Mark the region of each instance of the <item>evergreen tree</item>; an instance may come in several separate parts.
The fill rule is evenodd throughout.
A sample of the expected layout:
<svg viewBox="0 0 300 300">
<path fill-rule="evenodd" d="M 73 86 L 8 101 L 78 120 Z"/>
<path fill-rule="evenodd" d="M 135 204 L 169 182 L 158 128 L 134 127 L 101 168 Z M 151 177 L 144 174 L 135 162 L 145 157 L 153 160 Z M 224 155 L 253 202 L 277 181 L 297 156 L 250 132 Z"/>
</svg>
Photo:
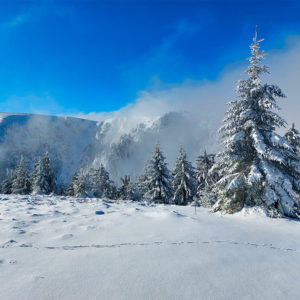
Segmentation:
<svg viewBox="0 0 300 300">
<path fill-rule="evenodd" d="M 121 177 L 122 185 L 119 189 L 118 193 L 119 199 L 126 200 L 138 200 L 137 193 L 135 189 L 134 185 L 131 181 L 130 176 L 125 175 L 124 179 L 123 177 L 122 179 Z"/>
<path fill-rule="evenodd" d="M 229 103 L 230 107 L 226 114 L 220 131 L 223 135 L 224 143 L 224 149 L 218 154 L 219 160 L 216 168 L 220 173 L 221 178 L 218 182 L 218 201 L 215 206 L 215 211 L 221 211 L 231 213 L 241 210 L 244 206 L 263 206 L 270 217 L 283 216 L 297 217 L 299 213 L 298 194 L 300 190 L 300 163 L 289 143 L 274 131 L 286 122 L 274 111 L 279 109 L 275 97 L 281 98 L 285 97 L 280 88 L 274 85 L 262 84 L 260 76 L 268 72 L 267 66 L 260 64 L 265 54 L 259 50 L 259 43 L 263 40 L 257 40 L 257 32 L 250 47 L 252 56 L 249 58 L 250 64 L 247 70 L 248 78 L 238 82 L 237 90 L 239 98 Z"/>
<path fill-rule="evenodd" d="M 109 175 L 102 163 L 99 168 L 95 172 L 93 176 L 93 183 L 94 181 L 93 188 L 93 192 L 95 196 L 95 197 L 102 198 L 104 197 L 111 198 L 114 196 L 113 187 L 112 181 L 110 180 Z"/>
<path fill-rule="evenodd" d="M 213 179 L 217 176 L 214 172 L 212 175 L 210 171 L 214 164 L 215 157 L 216 156 L 212 154 L 208 155 L 206 151 L 206 149 L 203 154 L 203 155 L 198 156 L 196 163 L 197 165 L 196 169 L 197 187 L 197 191 L 200 191 L 211 187 L 213 184 L 215 180 Z"/>
<path fill-rule="evenodd" d="M 300 141 L 299 132 L 295 127 L 294 123 L 293 123 L 291 128 L 286 132 L 285 137 L 289 142 L 292 146 L 293 147 L 293 151 L 295 154 L 299 153 L 300 147 Z"/>
<path fill-rule="evenodd" d="M 90 196 L 88 180 L 87 174 L 84 173 L 83 170 L 80 170 L 79 174 L 78 172 L 77 180 L 73 183 L 74 195 L 76 197 L 88 197 Z"/>
<path fill-rule="evenodd" d="M 108 198 L 113 199 L 118 199 L 119 197 L 119 192 L 117 187 L 113 181 L 111 181 L 111 188 L 110 193 L 108 197 Z"/>
<path fill-rule="evenodd" d="M 147 167 L 148 169 L 148 164 L 146 164 L 142 173 L 138 178 L 137 181 L 136 188 L 137 192 L 137 196 L 138 200 L 140 200 L 144 199 L 146 194 L 148 190 L 147 184 L 148 180 L 148 175 L 147 177 L 148 172 Z"/>
<path fill-rule="evenodd" d="M 3 181 L 1 185 L 1 192 L 4 194 L 11 194 L 12 192 L 12 185 L 15 175 L 14 171 L 10 169 L 9 168 L 6 172 L 6 177 Z"/>
<path fill-rule="evenodd" d="M 42 158 L 37 158 L 34 164 L 34 169 L 32 175 L 32 189 L 33 193 L 38 194 L 45 194 L 47 195 L 54 191 L 56 181 L 54 173 L 51 167 L 51 164 L 48 152 L 46 152 Z"/>
<path fill-rule="evenodd" d="M 51 166 L 51 162 L 48 151 L 47 151 L 42 158 L 42 165 L 43 175 L 44 181 L 43 190 L 45 194 L 49 194 L 55 190 L 56 182 L 56 177 L 54 172 Z"/>
<path fill-rule="evenodd" d="M 22 155 L 15 170 L 12 182 L 12 188 L 11 190 L 12 194 L 19 194 L 23 195 L 30 194 L 30 189 L 31 189 L 30 185 L 30 181 L 27 169 L 26 169 L 23 157 Z"/>
<path fill-rule="evenodd" d="M 72 181 L 70 185 L 67 190 L 67 194 L 68 196 L 81 197 L 90 197 L 91 195 L 88 177 L 88 174 L 86 173 L 82 170 L 78 171 L 80 172 L 74 174 Z"/>
<path fill-rule="evenodd" d="M 203 155 L 199 156 L 197 159 L 196 175 L 197 185 L 197 195 L 200 200 L 200 205 L 206 207 L 210 207 L 214 204 L 216 200 L 216 196 L 214 190 L 215 183 L 218 181 L 218 176 L 216 172 L 212 170 L 213 164 L 214 166 L 215 155 L 211 154 L 209 156 L 205 150 Z"/>
<path fill-rule="evenodd" d="M 173 181 L 174 193 L 173 200 L 176 205 L 186 205 L 193 200 L 193 197 L 196 193 L 196 187 L 195 174 L 194 169 L 191 163 L 187 161 L 187 157 L 185 153 L 182 148 L 180 148 L 179 155 L 176 161 L 175 166 L 173 173 Z"/>
<path fill-rule="evenodd" d="M 33 169 L 31 175 L 31 189 L 33 193 L 37 193 L 36 189 L 36 185 L 37 185 L 40 172 L 41 164 L 41 157 L 36 157 L 33 164 Z"/>
<path fill-rule="evenodd" d="M 172 202 L 173 193 L 172 182 L 172 178 L 165 162 L 165 158 L 162 153 L 158 144 L 157 144 L 154 149 L 153 155 L 146 168 L 147 172 L 145 184 L 145 190 L 144 199 L 152 202 L 168 204 Z"/>
<path fill-rule="evenodd" d="M 75 186 L 77 181 L 78 181 L 78 174 L 77 171 L 74 175 L 70 184 L 66 191 L 66 195 L 70 196 L 74 196 L 75 195 L 74 186 Z"/>
</svg>

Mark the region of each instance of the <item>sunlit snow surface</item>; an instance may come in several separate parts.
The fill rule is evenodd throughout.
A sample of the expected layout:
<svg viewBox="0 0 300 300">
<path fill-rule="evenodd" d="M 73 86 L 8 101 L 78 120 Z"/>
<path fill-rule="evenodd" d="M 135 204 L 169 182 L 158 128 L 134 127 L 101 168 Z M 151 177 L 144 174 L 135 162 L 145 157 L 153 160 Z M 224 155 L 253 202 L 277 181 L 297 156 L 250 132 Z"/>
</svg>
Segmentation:
<svg viewBox="0 0 300 300">
<path fill-rule="evenodd" d="M 0 195 L 0 299 L 180 299 L 299 299 L 300 291 L 300 222 L 287 219 L 269 219 L 259 210 L 247 210 L 233 216 L 225 216 L 218 214 L 212 214 L 206 209 L 198 208 L 196 216 L 193 207 L 168 206 L 158 205 L 149 206 L 142 203 L 106 201 L 97 199 L 76 199 L 67 197 L 11 196 Z"/>
</svg>

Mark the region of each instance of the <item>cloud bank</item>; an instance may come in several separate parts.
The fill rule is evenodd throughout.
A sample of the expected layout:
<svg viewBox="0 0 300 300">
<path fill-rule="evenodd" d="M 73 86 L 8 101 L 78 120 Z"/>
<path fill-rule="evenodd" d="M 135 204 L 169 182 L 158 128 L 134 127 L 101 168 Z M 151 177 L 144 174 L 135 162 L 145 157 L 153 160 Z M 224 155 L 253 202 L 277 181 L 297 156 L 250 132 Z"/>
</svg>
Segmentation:
<svg viewBox="0 0 300 300">
<path fill-rule="evenodd" d="M 219 127 L 226 109 L 226 104 L 236 96 L 235 89 L 237 80 L 246 78 L 244 71 L 248 65 L 246 60 L 232 66 L 228 66 L 220 75 L 216 81 L 195 81 L 187 80 L 178 85 L 163 87 L 155 91 L 141 91 L 135 101 L 121 109 L 112 113 L 100 113 L 80 114 L 79 117 L 95 120 L 115 121 L 123 131 L 129 131 L 140 123 L 147 123 L 152 121 L 169 112 L 183 112 L 187 113 L 197 122 L 210 123 L 213 130 Z M 285 49 L 281 50 L 270 50 L 264 62 L 270 67 L 270 74 L 264 78 L 265 82 L 276 84 L 283 90 L 287 98 L 279 101 L 279 104 L 282 108 L 280 114 L 285 118 L 289 125 L 294 121 L 300 128 L 299 112 L 300 114 L 300 99 L 298 88 L 300 81 L 300 36 L 287 38 Z M 187 127 L 187 132 L 194 129 Z"/>
</svg>

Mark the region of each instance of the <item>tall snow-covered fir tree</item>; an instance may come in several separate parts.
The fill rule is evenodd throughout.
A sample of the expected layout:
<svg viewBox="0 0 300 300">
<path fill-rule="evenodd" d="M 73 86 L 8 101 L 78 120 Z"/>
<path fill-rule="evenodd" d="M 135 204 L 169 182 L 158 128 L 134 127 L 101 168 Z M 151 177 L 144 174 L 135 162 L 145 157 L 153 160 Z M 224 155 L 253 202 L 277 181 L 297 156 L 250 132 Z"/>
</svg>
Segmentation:
<svg viewBox="0 0 300 300">
<path fill-rule="evenodd" d="M 218 177 L 217 173 L 212 170 L 215 160 L 215 154 L 207 154 L 206 149 L 202 155 L 198 156 L 196 163 L 196 169 L 197 191 L 197 197 L 199 198 L 201 206 L 212 207 L 216 200 L 216 196 L 214 190 L 215 183 L 218 181 Z"/>
<path fill-rule="evenodd" d="M 275 85 L 263 84 L 261 78 L 262 74 L 269 73 L 268 68 L 260 62 L 266 54 L 260 50 L 259 44 L 263 40 L 258 40 L 256 31 L 251 47 L 250 63 L 246 71 L 248 79 L 239 81 L 237 87 L 238 99 L 229 103 L 230 107 L 226 113 L 220 131 L 224 138 L 223 149 L 218 155 L 219 160 L 216 168 L 219 170 L 221 178 L 217 184 L 218 200 L 214 207 L 214 211 L 220 211 L 231 213 L 241 210 L 244 206 L 263 206 L 269 216 L 274 217 L 282 216 L 299 217 L 300 169 L 299 157 L 293 152 L 293 148 L 287 140 L 276 133 L 276 129 L 287 124 L 275 111 L 280 110 L 275 99 L 285 97 L 280 88 Z"/>
<path fill-rule="evenodd" d="M 153 155 L 145 169 L 147 173 L 145 177 L 145 190 L 144 199 L 151 202 L 168 204 L 172 202 L 173 192 L 172 181 L 172 177 L 165 161 L 165 158 L 158 144 L 157 144 L 154 149 Z"/>
<path fill-rule="evenodd" d="M 175 166 L 172 174 L 174 179 L 173 178 L 173 183 L 174 193 L 173 200 L 174 204 L 179 205 L 186 205 L 193 200 L 193 197 L 196 193 L 196 185 L 195 174 L 194 169 L 192 165 L 187 159 L 186 153 L 184 152 L 183 148 L 180 148 L 178 157 L 175 163 Z"/>
<path fill-rule="evenodd" d="M 23 195 L 30 194 L 31 187 L 30 186 L 30 181 L 27 169 L 24 162 L 23 156 L 22 155 L 15 170 L 12 183 L 12 188 L 11 190 L 12 194 L 19 194 Z"/>
<path fill-rule="evenodd" d="M 32 173 L 32 192 L 36 194 L 45 194 L 47 195 L 54 191 L 55 187 L 55 181 L 56 183 L 55 175 L 51 167 L 51 164 L 48 152 L 46 152 L 42 158 L 38 158 L 35 162 L 34 165 L 34 169 Z"/>
<path fill-rule="evenodd" d="M 295 128 L 295 124 L 293 123 L 291 128 L 286 132 L 285 137 L 289 142 L 292 145 L 294 153 L 298 153 L 299 155 L 300 147 L 300 140 L 299 131 Z"/>
</svg>

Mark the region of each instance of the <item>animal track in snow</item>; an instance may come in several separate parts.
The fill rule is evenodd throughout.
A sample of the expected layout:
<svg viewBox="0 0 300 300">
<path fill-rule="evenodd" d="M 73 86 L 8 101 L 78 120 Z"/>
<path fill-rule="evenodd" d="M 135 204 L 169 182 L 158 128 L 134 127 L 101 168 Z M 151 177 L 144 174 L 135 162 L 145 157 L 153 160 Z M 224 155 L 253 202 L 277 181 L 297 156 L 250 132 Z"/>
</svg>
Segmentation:
<svg viewBox="0 0 300 300">
<path fill-rule="evenodd" d="M 299 252 L 298 250 L 290 248 L 284 248 L 275 246 L 272 244 L 260 244 L 248 242 L 240 242 L 228 240 L 217 240 L 213 241 L 176 241 L 172 242 L 168 241 L 140 242 L 129 242 L 110 244 L 102 244 L 80 245 L 53 246 L 35 247 L 33 248 L 38 249 L 42 248 L 52 250 L 73 250 L 85 248 L 110 248 L 131 247 L 156 246 L 164 246 L 172 245 L 170 246 L 191 245 L 215 245 L 222 244 L 244 246 L 268 249 L 287 252 Z M 13 241 L 9 241 L 4 244 L 0 246 L 0 248 L 17 247 L 33 247 L 31 244 L 25 244 L 13 246 L 12 244 L 17 242 Z"/>
</svg>

